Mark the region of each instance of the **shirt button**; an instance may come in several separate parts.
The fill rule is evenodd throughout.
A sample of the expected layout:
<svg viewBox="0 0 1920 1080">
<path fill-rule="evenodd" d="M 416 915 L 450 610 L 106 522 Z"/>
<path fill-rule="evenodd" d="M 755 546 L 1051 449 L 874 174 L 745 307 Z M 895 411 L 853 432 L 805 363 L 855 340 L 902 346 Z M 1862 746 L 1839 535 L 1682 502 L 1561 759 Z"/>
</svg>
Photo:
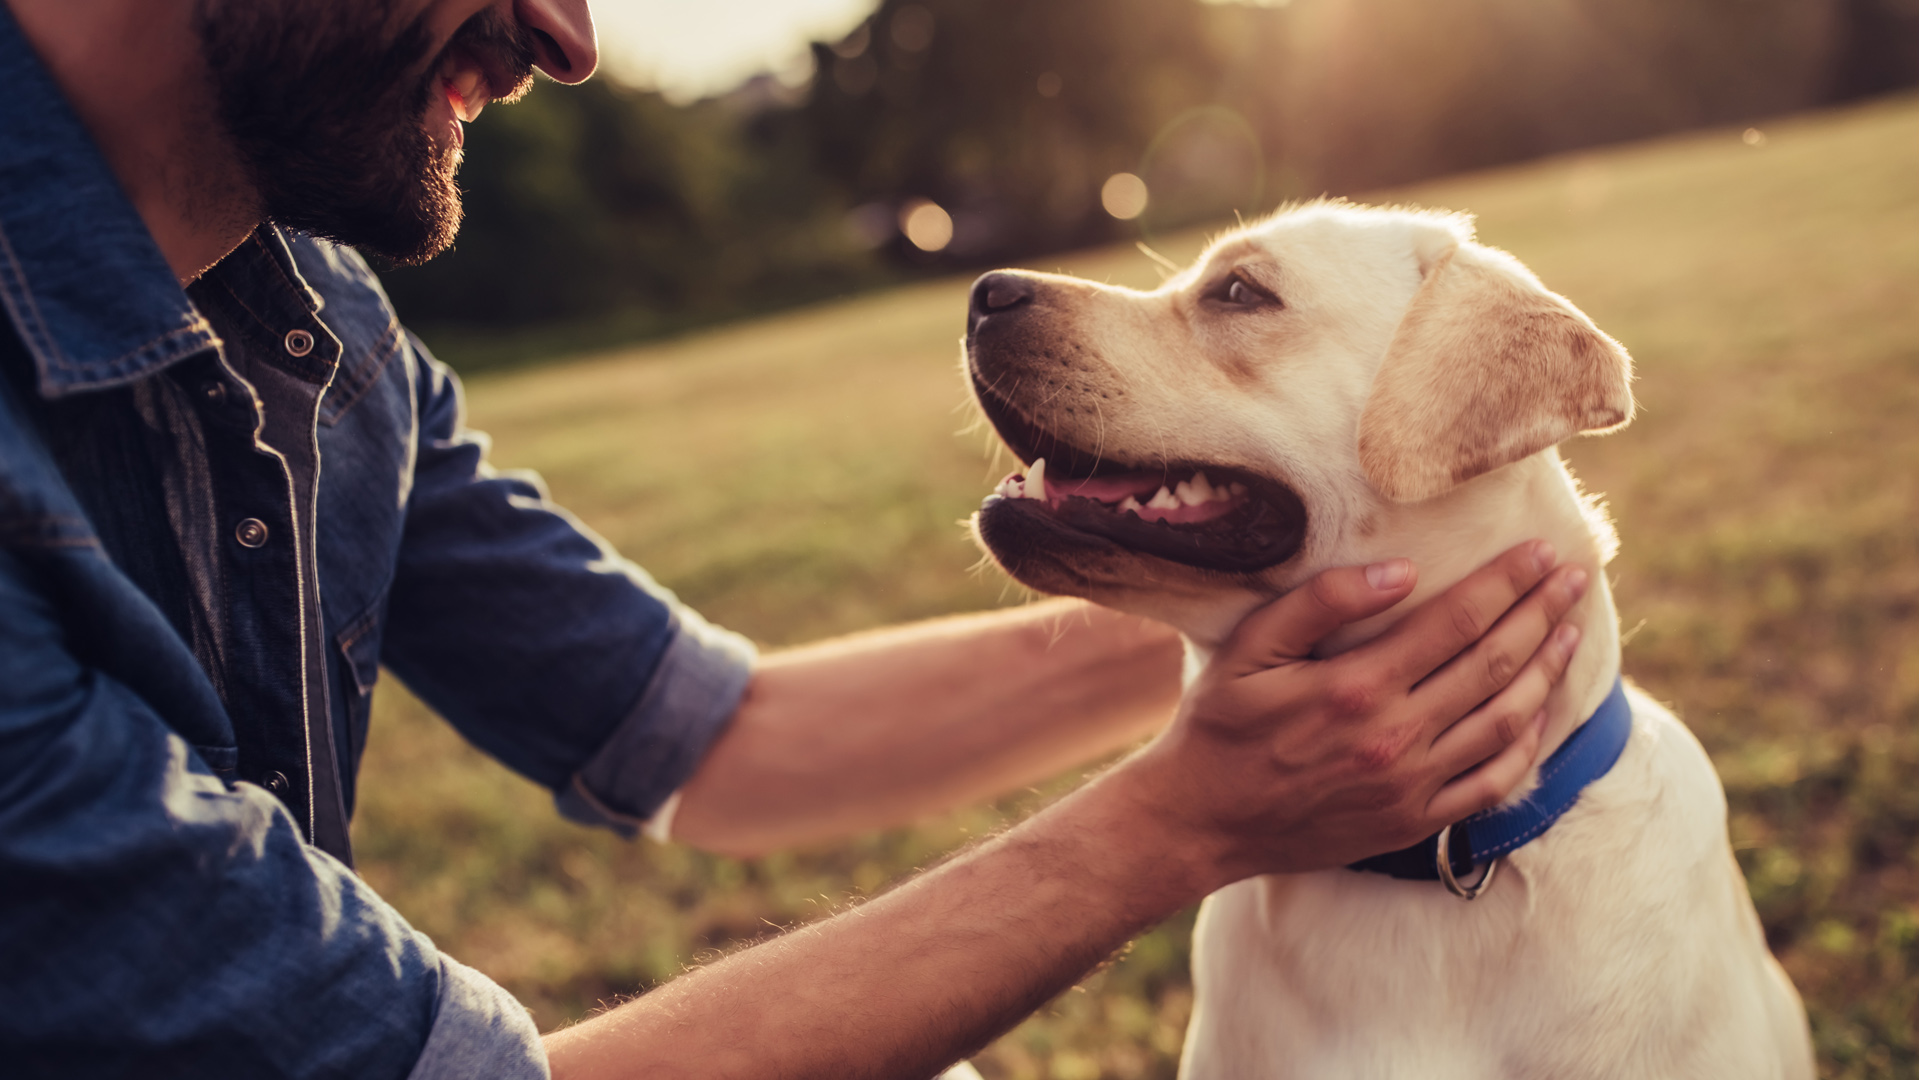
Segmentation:
<svg viewBox="0 0 1920 1080">
<path fill-rule="evenodd" d="M 294 357 L 303 357 L 307 355 L 313 350 L 315 342 L 314 336 L 308 331 L 303 329 L 294 329 L 287 333 L 284 340 L 284 345 L 287 352 Z"/>
<path fill-rule="evenodd" d="M 283 796 L 290 790 L 290 783 L 287 777 L 280 771 L 274 770 L 266 773 L 262 779 L 261 784 L 265 789 L 276 796 Z"/>
<path fill-rule="evenodd" d="M 209 406 L 217 409 L 224 406 L 228 397 L 228 390 L 226 385 L 218 380 L 209 380 L 200 387 L 203 398 Z"/>
<path fill-rule="evenodd" d="M 267 526 L 257 518 L 248 518 L 243 520 L 236 526 L 235 535 L 238 542 L 245 548 L 256 549 L 264 546 L 267 542 L 269 534 Z"/>
</svg>

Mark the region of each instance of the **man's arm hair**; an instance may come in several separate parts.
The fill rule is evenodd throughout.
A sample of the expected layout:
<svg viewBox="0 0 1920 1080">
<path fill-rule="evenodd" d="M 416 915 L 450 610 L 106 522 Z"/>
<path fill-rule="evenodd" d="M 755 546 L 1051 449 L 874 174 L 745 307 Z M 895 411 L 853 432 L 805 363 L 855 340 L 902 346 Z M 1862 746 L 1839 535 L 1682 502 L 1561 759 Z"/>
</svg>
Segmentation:
<svg viewBox="0 0 1920 1080">
<path fill-rule="evenodd" d="M 1051 601 L 1004 611 L 939 620 L 863 634 L 765 657 L 759 662 L 741 707 L 685 788 L 672 826 L 675 838 L 708 850 L 746 857 L 901 824 L 1019 789 L 1143 739 L 1171 719 L 1178 700 L 1181 647 L 1174 631 L 1160 624 L 1074 601 Z"/>
</svg>

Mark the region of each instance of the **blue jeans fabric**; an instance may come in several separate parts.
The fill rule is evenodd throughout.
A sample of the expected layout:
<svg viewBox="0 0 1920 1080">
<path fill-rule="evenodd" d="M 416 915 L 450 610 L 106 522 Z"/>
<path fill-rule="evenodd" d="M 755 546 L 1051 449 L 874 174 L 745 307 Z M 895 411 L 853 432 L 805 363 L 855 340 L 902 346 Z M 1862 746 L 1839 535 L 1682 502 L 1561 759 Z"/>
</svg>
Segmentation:
<svg viewBox="0 0 1920 1080">
<path fill-rule="evenodd" d="M 536 477 L 491 470 L 484 437 L 465 428 L 458 382 L 398 322 L 374 276 L 353 251 L 267 226 L 183 291 L 86 133 L 0 4 L 0 507 L 0 1072 L 60 1076 L 544 1076 L 546 1066 L 529 1017 L 501 989 L 440 953 L 352 873 L 348 829 L 372 689 L 384 664 L 480 748 L 550 789 L 569 817 L 630 832 L 686 780 L 738 704 L 752 665 L 752 646 L 705 623 L 549 500 Z"/>
</svg>

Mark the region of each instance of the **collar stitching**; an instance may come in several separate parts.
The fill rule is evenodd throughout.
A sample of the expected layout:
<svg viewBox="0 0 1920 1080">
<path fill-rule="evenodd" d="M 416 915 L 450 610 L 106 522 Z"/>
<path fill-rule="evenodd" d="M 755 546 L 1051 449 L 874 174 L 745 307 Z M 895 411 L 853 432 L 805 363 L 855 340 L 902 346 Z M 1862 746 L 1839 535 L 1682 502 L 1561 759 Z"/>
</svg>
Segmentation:
<svg viewBox="0 0 1920 1080">
<path fill-rule="evenodd" d="M 44 359 L 64 367 L 66 362 L 41 313 L 26 273 L 5 231 L 4 223 L 0 223 L 0 254 L 5 256 L 6 272 L 0 274 L 6 286 L 4 293 L 9 311 L 16 325 L 25 331 L 22 342 L 33 350 L 37 359 Z"/>
</svg>

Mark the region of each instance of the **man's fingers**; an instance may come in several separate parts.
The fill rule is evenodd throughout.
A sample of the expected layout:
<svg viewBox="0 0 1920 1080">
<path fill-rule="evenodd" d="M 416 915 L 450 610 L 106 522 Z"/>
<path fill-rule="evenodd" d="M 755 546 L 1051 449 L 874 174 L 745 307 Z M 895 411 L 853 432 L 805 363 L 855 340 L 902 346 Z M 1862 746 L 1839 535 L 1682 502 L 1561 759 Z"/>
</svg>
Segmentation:
<svg viewBox="0 0 1920 1080">
<path fill-rule="evenodd" d="M 1532 541 L 1514 547 L 1407 616 L 1367 649 L 1383 657 L 1393 680 L 1411 686 L 1473 644 L 1553 569 L 1556 557 L 1552 545 L 1544 541 Z M 1535 641 L 1520 656 L 1531 653 Z"/>
<path fill-rule="evenodd" d="M 1546 717 L 1543 709 L 1526 725 L 1519 735 L 1506 749 L 1477 767 L 1442 786 L 1428 802 L 1427 810 L 1430 827 L 1436 829 L 1495 806 L 1518 785 L 1532 765 L 1541 743 Z"/>
<path fill-rule="evenodd" d="M 1480 640 L 1414 687 L 1413 696 L 1421 700 L 1434 719 L 1433 733 L 1443 730 L 1450 718 L 1472 709 L 1501 693 L 1518 677 L 1587 588 L 1587 572 L 1577 567 L 1560 567 L 1510 610 Z"/>
<path fill-rule="evenodd" d="M 1315 644 L 1343 625 L 1383 612 L 1411 592 L 1418 576 L 1407 559 L 1394 559 L 1364 567 L 1348 567 L 1328 570 L 1250 615 L 1239 625 L 1220 652 L 1221 664 L 1233 675 L 1249 674 L 1308 656 Z"/>
<path fill-rule="evenodd" d="M 1433 743 L 1427 759 L 1446 775 L 1457 776 L 1501 752 L 1525 732 L 1527 724 L 1541 711 L 1552 689 L 1564 673 L 1582 634 L 1576 625 L 1563 623 L 1538 649 L 1518 676 L 1494 697 L 1442 733 Z"/>
</svg>

